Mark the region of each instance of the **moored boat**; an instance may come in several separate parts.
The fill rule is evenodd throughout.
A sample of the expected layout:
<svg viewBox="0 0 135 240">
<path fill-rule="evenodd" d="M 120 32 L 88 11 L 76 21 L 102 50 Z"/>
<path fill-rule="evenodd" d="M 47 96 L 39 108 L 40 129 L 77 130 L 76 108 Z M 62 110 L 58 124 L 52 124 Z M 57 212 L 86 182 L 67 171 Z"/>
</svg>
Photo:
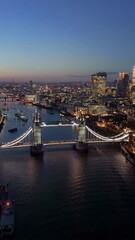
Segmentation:
<svg viewBox="0 0 135 240">
<path fill-rule="evenodd" d="M 27 116 L 22 114 L 20 117 L 21 120 L 24 121 L 28 121 L 28 118 L 26 117 Z"/>
<path fill-rule="evenodd" d="M 15 116 L 19 119 L 23 121 L 27 121 L 28 119 L 26 115 L 21 111 L 17 111 L 15 114 Z"/>
<path fill-rule="evenodd" d="M 8 191 L 8 185 L 0 185 L 0 239 L 9 239 L 12 235 L 14 228 L 14 221 L 15 207 L 15 203 L 11 198 Z"/>
<path fill-rule="evenodd" d="M 22 113 L 22 112 L 18 110 L 15 114 L 16 117 L 20 117 Z"/>
<path fill-rule="evenodd" d="M 17 131 L 17 128 L 11 128 L 13 129 L 9 129 L 8 132 L 12 132 L 10 133 L 15 132 Z"/>
</svg>

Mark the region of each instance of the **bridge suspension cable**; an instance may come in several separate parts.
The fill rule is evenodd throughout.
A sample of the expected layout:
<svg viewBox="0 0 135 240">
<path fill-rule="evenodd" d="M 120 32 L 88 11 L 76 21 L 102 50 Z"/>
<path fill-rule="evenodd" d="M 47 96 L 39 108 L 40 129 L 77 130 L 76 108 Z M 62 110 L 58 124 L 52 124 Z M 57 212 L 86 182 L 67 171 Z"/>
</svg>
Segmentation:
<svg viewBox="0 0 135 240">
<path fill-rule="evenodd" d="M 129 137 L 129 133 L 127 133 L 123 132 L 111 137 L 107 137 L 103 136 L 102 135 L 97 133 L 87 126 L 86 127 L 86 128 L 88 131 L 89 132 L 94 136 L 99 139 L 105 142 L 116 142 L 121 141 Z M 4 148 L 13 146 L 17 144 L 27 137 L 33 129 L 31 126 L 28 130 L 19 137 L 16 139 L 1 145 L 0 148 Z M 135 137 L 135 134 L 132 135 Z M 59 126 L 58 124 L 57 126 Z M 47 125 L 46 127 L 48 127 Z"/>
<path fill-rule="evenodd" d="M 112 138 L 116 138 L 124 135 L 125 133 L 126 132 L 122 132 L 117 135 L 110 137 Z"/>
<path fill-rule="evenodd" d="M 4 148 L 9 147 L 15 145 L 24 139 L 29 135 L 32 130 L 32 127 L 30 127 L 26 132 L 16 139 L 12 141 L 5 144 L 1 145 L 1 148 Z"/>
<path fill-rule="evenodd" d="M 104 141 L 110 141 L 108 142 L 118 141 L 122 140 L 128 137 L 129 136 L 128 132 L 127 134 L 122 134 L 122 136 L 118 135 L 111 137 L 106 137 L 99 134 L 94 131 L 87 126 L 86 125 L 87 130 L 92 134 L 98 138 Z"/>
</svg>

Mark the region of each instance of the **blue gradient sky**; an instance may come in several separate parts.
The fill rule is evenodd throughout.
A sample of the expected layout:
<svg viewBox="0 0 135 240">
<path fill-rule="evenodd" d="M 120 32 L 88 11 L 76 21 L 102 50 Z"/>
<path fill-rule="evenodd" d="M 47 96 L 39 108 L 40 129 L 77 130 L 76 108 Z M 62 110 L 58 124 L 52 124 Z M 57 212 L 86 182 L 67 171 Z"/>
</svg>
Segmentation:
<svg viewBox="0 0 135 240">
<path fill-rule="evenodd" d="M 75 80 L 88 79 L 90 74 L 95 72 L 102 71 L 112 72 L 125 71 L 132 72 L 132 67 L 135 63 L 135 0 L 0 0 L 0 79 L 9 80 L 13 77 L 16 81 L 29 80 L 58 80 Z"/>
</svg>

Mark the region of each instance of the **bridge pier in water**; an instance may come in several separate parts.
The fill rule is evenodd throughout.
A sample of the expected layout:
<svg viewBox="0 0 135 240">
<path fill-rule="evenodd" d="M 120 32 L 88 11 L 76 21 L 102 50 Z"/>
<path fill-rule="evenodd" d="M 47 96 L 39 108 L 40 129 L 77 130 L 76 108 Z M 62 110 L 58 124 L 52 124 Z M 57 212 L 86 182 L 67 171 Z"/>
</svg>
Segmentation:
<svg viewBox="0 0 135 240">
<path fill-rule="evenodd" d="M 86 141 L 86 127 L 84 119 L 80 124 L 76 126 L 77 130 L 76 128 L 77 135 L 77 139 L 75 145 L 73 146 L 77 151 L 86 152 L 88 151 L 88 143 Z"/>
<path fill-rule="evenodd" d="M 44 150 L 43 147 L 41 135 L 41 120 L 40 116 L 38 112 L 35 112 L 34 116 L 33 117 L 33 136 L 32 143 L 30 147 L 30 151 L 32 156 L 36 156 L 43 155 Z"/>
</svg>

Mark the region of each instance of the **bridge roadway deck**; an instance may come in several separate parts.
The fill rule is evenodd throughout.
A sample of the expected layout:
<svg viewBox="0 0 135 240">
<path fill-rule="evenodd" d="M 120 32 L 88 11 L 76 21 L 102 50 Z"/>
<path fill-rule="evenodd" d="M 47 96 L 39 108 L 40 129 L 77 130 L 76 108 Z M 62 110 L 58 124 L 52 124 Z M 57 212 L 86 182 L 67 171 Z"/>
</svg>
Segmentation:
<svg viewBox="0 0 135 240">
<path fill-rule="evenodd" d="M 44 141 L 43 144 L 45 146 L 62 145 L 74 144 L 77 142 L 73 140 L 58 140 L 56 141 Z M 23 143 L 25 144 L 20 143 L 19 145 L 19 143 L 15 145 L 10 146 L 9 147 L 7 143 L 7 146 L 2 146 L 1 144 L 0 149 L 15 148 L 19 148 L 30 147 L 31 145 L 31 143 L 29 142 L 27 143 Z M 111 141 L 95 140 L 86 140 L 85 144 L 86 143 L 90 144 L 99 143 L 119 143 L 122 141 Z"/>
<path fill-rule="evenodd" d="M 74 127 L 76 125 L 80 125 L 78 124 L 72 123 L 68 123 L 61 121 L 63 122 L 57 121 L 57 123 L 50 124 L 42 122 L 40 126 L 42 127 L 40 128 L 49 127 L 67 127 L 69 126 L 72 127 L 70 126 Z"/>
</svg>

